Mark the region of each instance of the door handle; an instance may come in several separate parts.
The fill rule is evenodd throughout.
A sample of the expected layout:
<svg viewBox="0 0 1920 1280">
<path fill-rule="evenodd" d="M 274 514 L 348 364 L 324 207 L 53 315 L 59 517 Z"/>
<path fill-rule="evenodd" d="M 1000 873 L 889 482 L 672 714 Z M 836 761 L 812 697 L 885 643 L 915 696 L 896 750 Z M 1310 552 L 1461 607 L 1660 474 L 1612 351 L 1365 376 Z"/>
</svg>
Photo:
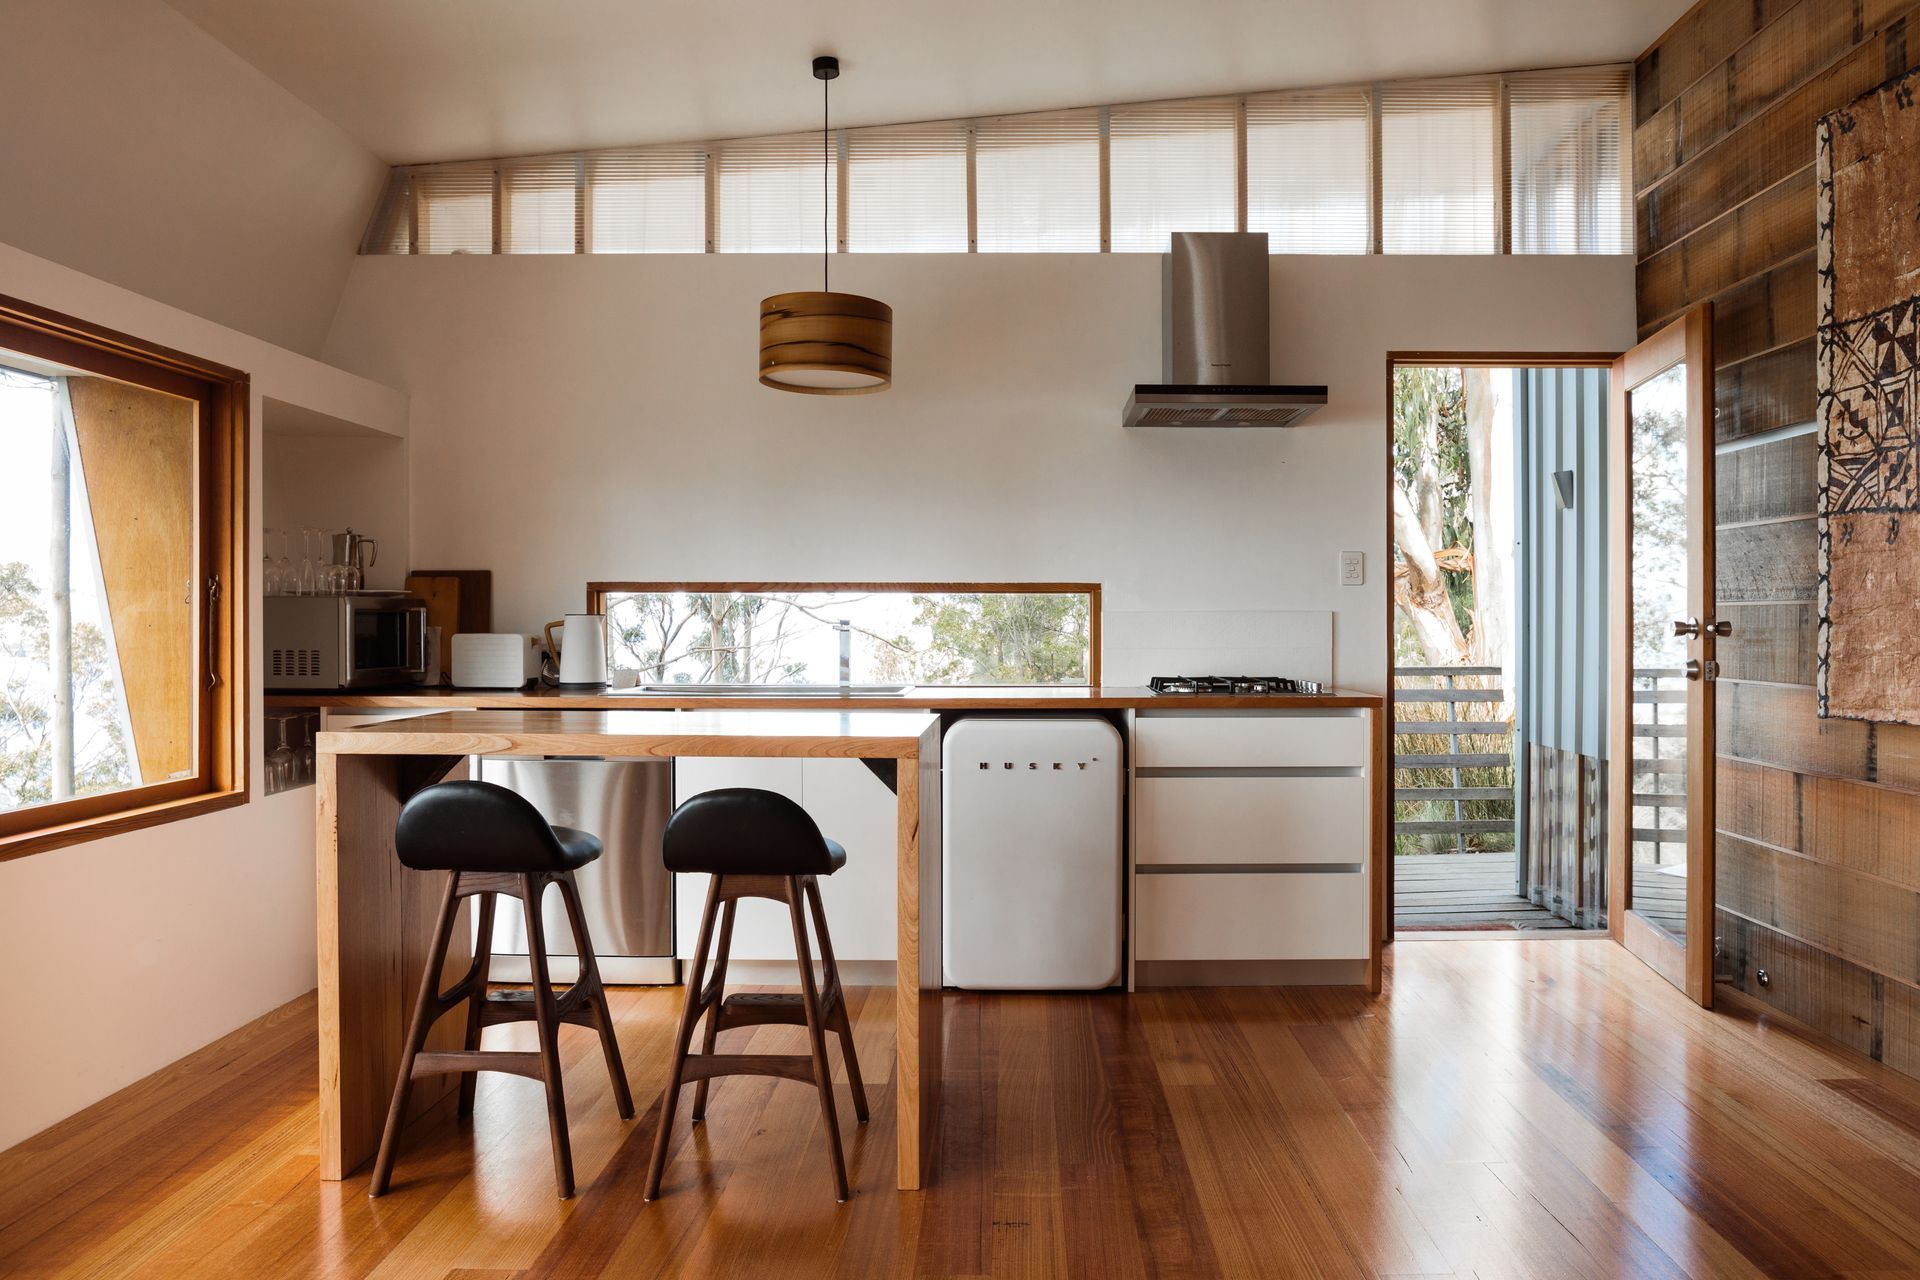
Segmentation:
<svg viewBox="0 0 1920 1280">
<path fill-rule="evenodd" d="M 1723 637 L 1730 636 L 1733 632 L 1733 627 L 1730 621 L 1724 620 L 1716 620 L 1703 624 L 1707 632 L 1717 637 Z"/>
<path fill-rule="evenodd" d="M 1673 634 L 1678 637 L 1692 637 L 1702 635 L 1702 623 L 1696 618 L 1684 620 L 1674 620 L 1673 625 Z"/>
</svg>

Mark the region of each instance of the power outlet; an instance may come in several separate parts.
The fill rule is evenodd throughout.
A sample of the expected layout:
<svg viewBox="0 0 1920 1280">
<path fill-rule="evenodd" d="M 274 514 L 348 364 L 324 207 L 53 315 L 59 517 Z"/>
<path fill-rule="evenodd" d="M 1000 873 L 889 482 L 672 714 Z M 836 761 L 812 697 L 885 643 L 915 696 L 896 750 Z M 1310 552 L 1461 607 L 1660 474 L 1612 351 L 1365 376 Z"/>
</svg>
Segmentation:
<svg viewBox="0 0 1920 1280">
<path fill-rule="evenodd" d="M 1338 560 L 1340 584 L 1344 586 L 1364 586 L 1364 553 L 1360 551 L 1341 551 Z"/>
</svg>

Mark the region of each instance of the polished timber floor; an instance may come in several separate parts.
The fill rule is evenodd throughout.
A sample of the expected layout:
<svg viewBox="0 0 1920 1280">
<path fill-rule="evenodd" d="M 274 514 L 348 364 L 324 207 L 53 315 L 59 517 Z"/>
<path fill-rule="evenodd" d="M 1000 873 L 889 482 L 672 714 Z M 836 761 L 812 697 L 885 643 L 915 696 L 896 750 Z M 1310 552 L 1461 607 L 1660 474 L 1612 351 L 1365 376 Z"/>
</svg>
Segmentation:
<svg viewBox="0 0 1920 1280">
<path fill-rule="evenodd" d="M 662 1201 L 641 1202 L 653 1114 L 617 1121 L 592 1035 L 570 1030 L 565 1043 L 580 1195 L 554 1200 L 544 1115 L 534 1083 L 488 1076 L 471 1126 L 432 1114 L 415 1130 L 389 1197 L 370 1203 L 364 1174 L 337 1186 L 315 1179 L 315 1009 L 310 996 L 0 1157 L 0 1275 L 846 1277 L 908 1276 L 1920 1276 L 1920 1085 L 1832 1045 L 1739 1012 L 1702 1013 L 1607 941 L 1402 941 L 1383 999 L 1347 990 L 1204 990 L 1141 995 L 949 997 L 947 1110 L 937 1187 L 918 1195 L 891 1191 L 888 992 L 852 993 L 876 1121 L 848 1144 L 855 1199 L 835 1205 L 811 1088 L 745 1077 L 717 1084 L 706 1125 L 677 1131 Z M 623 1047 L 643 1109 L 656 1098 L 679 993 L 631 990 L 614 994 Z M 769 1027 L 740 1034 L 768 1048 L 797 1032 Z"/>
</svg>

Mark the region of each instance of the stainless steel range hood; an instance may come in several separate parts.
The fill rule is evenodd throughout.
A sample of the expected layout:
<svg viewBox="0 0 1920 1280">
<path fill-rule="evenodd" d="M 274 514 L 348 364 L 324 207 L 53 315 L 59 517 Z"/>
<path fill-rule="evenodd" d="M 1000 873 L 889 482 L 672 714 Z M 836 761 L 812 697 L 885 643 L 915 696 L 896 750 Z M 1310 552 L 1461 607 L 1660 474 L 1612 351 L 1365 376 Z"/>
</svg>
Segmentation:
<svg viewBox="0 0 1920 1280">
<path fill-rule="evenodd" d="M 1327 387 L 1269 384 L 1268 246 L 1266 233 L 1175 232 L 1163 268 L 1163 381 L 1135 386 L 1123 410 L 1124 427 L 1290 427 L 1326 403 Z"/>
</svg>

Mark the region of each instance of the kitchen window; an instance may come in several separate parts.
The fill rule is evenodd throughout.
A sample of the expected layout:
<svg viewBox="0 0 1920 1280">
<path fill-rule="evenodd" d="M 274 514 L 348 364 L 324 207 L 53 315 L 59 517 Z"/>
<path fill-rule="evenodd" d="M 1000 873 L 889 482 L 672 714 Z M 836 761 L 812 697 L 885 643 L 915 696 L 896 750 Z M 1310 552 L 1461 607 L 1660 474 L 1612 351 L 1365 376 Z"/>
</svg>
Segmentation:
<svg viewBox="0 0 1920 1280">
<path fill-rule="evenodd" d="M 872 685 L 1085 685 L 1098 683 L 1099 585 L 1060 583 L 990 584 L 916 583 L 619 583 L 590 583 L 588 610 L 608 615 L 609 670 L 644 684 L 837 684 L 844 638 L 850 683 Z"/>
<path fill-rule="evenodd" d="M 10 464 L 0 471 L 0 859 L 244 802 L 243 579 L 246 376 L 0 297 L 0 451 Z"/>
</svg>

